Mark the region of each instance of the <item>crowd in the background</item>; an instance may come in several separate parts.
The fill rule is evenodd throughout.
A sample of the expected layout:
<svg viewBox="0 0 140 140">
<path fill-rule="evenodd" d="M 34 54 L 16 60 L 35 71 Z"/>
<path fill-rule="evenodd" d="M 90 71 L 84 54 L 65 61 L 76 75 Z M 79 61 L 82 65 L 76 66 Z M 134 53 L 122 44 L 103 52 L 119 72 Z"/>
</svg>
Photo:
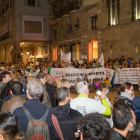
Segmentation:
<svg viewBox="0 0 140 140">
<path fill-rule="evenodd" d="M 139 106 L 140 97 L 134 95 L 134 87 L 131 83 L 125 82 L 115 91 L 118 95 L 113 103 L 112 103 L 108 97 L 109 92 L 115 89 L 111 84 L 107 76 L 103 82 L 99 81 L 94 81 L 91 85 L 86 76 L 83 81 L 77 78 L 76 83 L 76 91 L 78 96 L 72 100 L 70 86 L 68 80 L 64 79 L 60 80 L 50 75 L 52 67 L 59 68 L 97 68 L 101 67 L 99 63 L 94 60 L 88 64 L 84 59 L 83 64 L 79 64 L 77 59 L 73 62 L 69 63 L 59 63 L 51 61 L 44 62 L 40 62 L 39 65 L 27 63 L 28 64 L 20 63 L 14 64 L 13 62 L 2 63 L 0 67 L 0 111 L 1 109 L 0 118 L 0 139 L 3 140 L 75 140 L 79 139 L 84 140 L 140 140 L 140 104 Z M 140 65 L 130 58 L 126 60 L 123 55 L 121 58 L 108 59 L 105 63 L 104 67 L 114 69 L 139 67 Z M 95 93 L 95 98 L 93 99 L 89 98 L 90 88 L 93 88 Z M 138 83 L 138 87 L 140 90 L 140 83 Z"/>
</svg>

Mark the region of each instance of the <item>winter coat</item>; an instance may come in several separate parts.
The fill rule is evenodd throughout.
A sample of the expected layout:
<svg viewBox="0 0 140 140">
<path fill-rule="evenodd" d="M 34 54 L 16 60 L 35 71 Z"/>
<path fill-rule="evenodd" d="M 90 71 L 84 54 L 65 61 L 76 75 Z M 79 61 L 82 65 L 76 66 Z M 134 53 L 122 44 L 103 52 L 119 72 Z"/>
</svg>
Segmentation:
<svg viewBox="0 0 140 140">
<path fill-rule="evenodd" d="M 78 118 L 82 116 L 82 114 L 77 111 L 70 108 L 70 104 L 68 102 L 68 104 L 61 106 L 55 107 L 53 110 L 53 114 L 56 116 L 60 126 L 64 139 L 65 140 L 76 140 L 75 133 L 75 132 L 77 128 L 78 122 Z M 54 127 L 53 122 L 51 125 L 50 132 L 50 136 L 51 140 L 60 140 L 60 139 Z"/>
<path fill-rule="evenodd" d="M 6 102 L 2 105 L 1 112 L 9 112 L 13 113 L 16 108 L 21 107 L 22 107 L 24 103 L 25 103 L 27 99 L 25 98 L 21 95 L 16 95 L 18 96 L 14 95 L 13 95 L 10 100 Z"/>
</svg>

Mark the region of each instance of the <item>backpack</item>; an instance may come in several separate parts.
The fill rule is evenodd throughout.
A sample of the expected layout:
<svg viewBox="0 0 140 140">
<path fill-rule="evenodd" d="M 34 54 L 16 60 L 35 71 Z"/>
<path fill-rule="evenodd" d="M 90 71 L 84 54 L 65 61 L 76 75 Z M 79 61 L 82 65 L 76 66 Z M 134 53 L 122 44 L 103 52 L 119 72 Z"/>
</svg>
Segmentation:
<svg viewBox="0 0 140 140">
<path fill-rule="evenodd" d="M 29 112 L 23 105 L 22 108 L 24 111 L 29 121 L 28 124 L 27 129 L 26 136 L 28 140 L 50 140 L 49 130 L 47 124 L 46 125 L 46 120 L 49 110 L 48 106 L 47 109 L 44 115 L 41 119 L 34 119 Z"/>
</svg>

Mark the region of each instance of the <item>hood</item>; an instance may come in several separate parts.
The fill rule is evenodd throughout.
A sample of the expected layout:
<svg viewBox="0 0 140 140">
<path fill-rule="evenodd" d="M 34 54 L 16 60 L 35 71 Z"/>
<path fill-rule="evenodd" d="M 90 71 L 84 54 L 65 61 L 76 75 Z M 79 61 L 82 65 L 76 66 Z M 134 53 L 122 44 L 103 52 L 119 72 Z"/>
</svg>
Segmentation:
<svg viewBox="0 0 140 140">
<path fill-rule="evenodd" d="M 56 117 L 60 118 L 64 118 L 69 115 L 70 111 L 70 105 L 68 102 L 68 104 L 61 106 L 56 107 L 53 109 L 53 113 Z"/>
<path fill-rule="evenodd" d="M 140 109 L 140 96 L 135 96 L 132 102 L 133 105 L 138 109 Z"/>
</svg>

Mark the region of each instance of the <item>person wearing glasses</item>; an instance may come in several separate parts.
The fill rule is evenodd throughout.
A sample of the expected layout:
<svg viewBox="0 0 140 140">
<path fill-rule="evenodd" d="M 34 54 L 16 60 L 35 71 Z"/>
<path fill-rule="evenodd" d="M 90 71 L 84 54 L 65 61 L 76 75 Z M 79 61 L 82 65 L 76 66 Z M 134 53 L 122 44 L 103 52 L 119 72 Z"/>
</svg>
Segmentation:
<svg viewBox="0 0 140 140">
<path fill-rule="evenodd" d="M 120 87 L 120 88 L 117 89 L 117 90 L 119 97 L 117 98 L 116 99 L 114 103 L 114 108 L 118 106 L 119 104 L 122 105 L 126 104 L 129 105 L 133 110 L 132 101 L 134 98 L 134 89 L 133 84 L 132 84 L 128 82 L 124 82 Z"/>
<path fill-rule="evenodd" d="M 83 82 L 79 82 L 76 86 L 76 90 L 78 94 L 78 97 L 74 99 L 71 100 L 70 104 L 71 108 L 76 110 L 80 112 L 83 115 L 91 113 L 96 113 L 96 112 L 100 114 L 107 115 L 105 116 L 110 116 L 111 114 L 111 110 L 109 105 L 106 99 L 106 93 L 103 91 L 100 97 L 102 103 L 99 102 L 93 99 L 88 98 L 89 92 L 89 84 L 85 81 L 81 81 Z"/>
</svg>

